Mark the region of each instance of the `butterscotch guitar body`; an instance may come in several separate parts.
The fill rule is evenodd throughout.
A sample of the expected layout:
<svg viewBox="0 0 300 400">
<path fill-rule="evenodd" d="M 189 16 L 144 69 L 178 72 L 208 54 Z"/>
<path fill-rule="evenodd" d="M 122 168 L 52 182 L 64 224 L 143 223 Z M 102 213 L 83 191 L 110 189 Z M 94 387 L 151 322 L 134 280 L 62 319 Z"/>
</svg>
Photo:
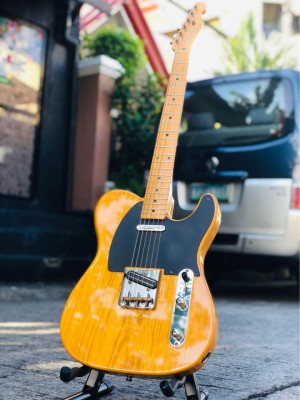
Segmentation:
<svg viewBox="0 0 300 400">
<path fill-rule="evenodd" d="M 205 357 L 214 350 L 217 333 L 217 321 L 213 302 L 204 276 L 203 261 L 207 250 L 217 231 L 220 221 L 218 204 L 214 197 L 209 195 L 204 196 L 191 216 L 184 220 L 178 221 L 168 219 L 169 227 L 161 234 L 165 241 L 161 241 L 159 252 L 167 254 L 170 245 L 167 233 L 172 231 L 171 226 L 176 228 L 173 234 L 177 235 L 177 224 L 182 224 L 183 229 L 178 231 L 182 237 L 179 242 L 189 235 L 188 225 L 189 219 L 200 228 L 202 221 L 206 220 L 207 228 L 202 236 L 198 240 L 197 250 L 194 256 L 199 270 L 194 275 L 184 343 L 178 347 L 170 344 L 170 332 L 174 310 L 178 273 L 164 272 L 164 266 L 158 263 L 157 267 L 160 271 L 157 289 L 157 295 L 153 309 L 138 309 L 121 306 L 119 302 L 124 276 L 124 268 L 131 265 L 122 265 L 114 266 L 121 271 L 112 271 L 109 265 L 110 253 L 113 241 L 117 240 L 121 252 L 127 248 L 130 235 L 124 238 L 125 246 L 117 239 L 117 234 L 123 225 L 130 222 L 143 199 L 129 192 L 117 190 L 105 194 L 97 204 L 95 212 L 95 223 L 98 242 L 98 249 L 95 259 L 72 292 L 66 304 L 61 321 L 61 338 L 66 349 L 72 357 L 85 365 L 112 373 L 152 377 L 182 375 L 187 375 L 201 368 Z M 210 204 L 210 217 L 207 223 L 206 202 Z M 198 232 L 194 230 L 192 234 L 197 239 Z M 188 255 L 189 249 L 185 243 L 185 251 Z M 136 225 L 130 230 L 136 233 Z M 183 264 L 182 268 L 189 267 Z M 187 242 L 192 241 L 192 236 Z"/>
</svg>

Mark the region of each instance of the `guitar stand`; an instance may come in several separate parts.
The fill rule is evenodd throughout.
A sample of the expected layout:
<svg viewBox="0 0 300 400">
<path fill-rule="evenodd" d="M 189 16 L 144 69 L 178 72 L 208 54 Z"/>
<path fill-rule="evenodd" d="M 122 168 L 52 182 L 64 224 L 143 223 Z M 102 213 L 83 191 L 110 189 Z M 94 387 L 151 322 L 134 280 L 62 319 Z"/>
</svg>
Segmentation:
<svg viewBox="0 0 300 400">
<path fill-rule="evenodd" d="M 77 377 L 82 377 L 88 374 L 89 375 L 82 391 L 68 397 L 63 400 L 96 400 L 105 395 L 110 393 L 115 387 L 109 382 L 103 382 L 104 372 L 93 369 L 86 366 L 81 367 L 76 367 L 71 369 L 68 367 L 62 367 L 60 373 L 60 379 L 64 382 L 69 382 Z M 167 397 L 171 397 L 175 394 L 176 390 L 184 386 L 187 400 L 208 400 L 208 393 L 199 387 L 195 373 L 182 378 L 174 378 L 169 381 L 165 380 L 160 383 L 160 387 L 163 394 Z M 131 377 L 127 380 L 131 381 Z"/>
<path fill-rule="evenodd" d="M 204 391 L 204 389 L 200 388 L 198 384 L 197 379 L 195 374 L 192 374 L 182 378 L 175 378 L 169 381 L 165 380 L 160 383 L 160 387 L 163 394 L 167 397 L 171 397 L 175 394 L 176 390 L 184 386 L 185 388 L 186 396 L 187 400 L 208 400 L 208 392 Z"/>
<path fill-rule="evenodd" d="M 103 382 L 104 373 L 100 371 L 92 369 L 86 366 L 83 366 L 79 368 L 76 367 L 71 369 L 68 367 L 62 367 L 60 373 L 60 379 L 64 382 L 69 382 L 77 377 L 82 377 L 89 373 L 89 375 L 85 384 L 82 391 L 68 397 L 63 400 L 96 400 L 105 395 L 110 393 L 114 387 L 110 382 Z"/>
</svg>

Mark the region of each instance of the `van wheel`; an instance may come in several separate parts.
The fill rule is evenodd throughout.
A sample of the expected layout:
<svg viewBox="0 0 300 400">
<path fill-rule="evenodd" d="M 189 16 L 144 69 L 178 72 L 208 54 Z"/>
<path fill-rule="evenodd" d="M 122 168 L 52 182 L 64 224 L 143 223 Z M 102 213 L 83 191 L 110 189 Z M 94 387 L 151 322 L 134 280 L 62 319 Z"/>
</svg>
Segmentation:
<svg viewBox="0 0 300 400">
<path fill-rule="evenodd" d="M 221 266 L 217 265 L 209 264 L 211 265 L 206 265 L 205 270 L 205 276 L 208 284 L 210 288 L 214 287 L 218 281 L 220 277 L 220 267 Z"/>
<path fill-rule="evenodd" d="M 298 261 L 295 261 L 290 267 L 290 271 L 291 275 L 295 278 L 298 283 L 299 286 L 299 274 L 300 266 Z"/>
</svg>

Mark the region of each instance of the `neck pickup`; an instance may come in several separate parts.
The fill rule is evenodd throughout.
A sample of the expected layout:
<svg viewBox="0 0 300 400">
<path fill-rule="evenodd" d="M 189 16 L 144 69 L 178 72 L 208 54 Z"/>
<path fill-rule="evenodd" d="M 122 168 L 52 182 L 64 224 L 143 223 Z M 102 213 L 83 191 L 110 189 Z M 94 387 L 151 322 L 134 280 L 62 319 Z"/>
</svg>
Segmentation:
<svg viewBox="0 0 300 400">
<path fill-rule="evenodd" d="M 163 225 L 154 225 L 140 224 L 135 228 L 139 231 L 146 231 L 157 232 L 161 232 L 165 231 L 165 226 Z"/>
</svg>

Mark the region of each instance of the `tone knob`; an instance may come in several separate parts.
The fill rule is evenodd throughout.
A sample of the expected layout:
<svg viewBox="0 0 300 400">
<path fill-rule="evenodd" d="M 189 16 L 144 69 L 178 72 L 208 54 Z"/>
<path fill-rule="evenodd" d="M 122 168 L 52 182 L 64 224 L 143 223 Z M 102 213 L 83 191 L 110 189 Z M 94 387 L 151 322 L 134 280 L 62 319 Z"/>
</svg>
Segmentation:
<svg viewBox="0 0 300 400">
<path fill-rule="evenodd" d="M 174 328 L 171 332 L 172 337 L 179 341 L 180 341 L 183 339 L 183 335 L 181 331 L 182 330 L 180 330 L 176 328 Z"/>
<path fill-rule="evenodd" d="M 182 297 L 177 297 L 176 300 L 176 306 L 179 310 L 184 311 L 186 311 L 188 308 L 188 304 L 184 298 Z"/>
</svg>

